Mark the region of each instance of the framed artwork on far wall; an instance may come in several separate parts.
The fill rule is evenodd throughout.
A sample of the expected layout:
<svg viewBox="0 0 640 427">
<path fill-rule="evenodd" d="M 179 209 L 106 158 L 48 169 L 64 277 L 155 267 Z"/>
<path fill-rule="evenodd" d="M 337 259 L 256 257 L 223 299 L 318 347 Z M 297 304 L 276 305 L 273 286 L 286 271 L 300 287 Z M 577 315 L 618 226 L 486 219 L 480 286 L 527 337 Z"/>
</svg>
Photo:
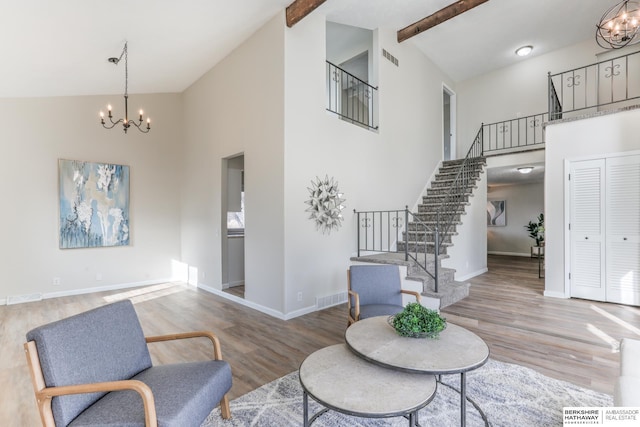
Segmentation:
<svg viewBox="0 0 640 427">
<path fill-rule="evenodd" d="M 495 200 L 493 201 L 487 201 L 487 226 L 506 226 L 506 200 Z"/>
<path fill-rule="evenodd" d="M 104 163 L 94 163 L 82 161 L 59 159 L 59 249 L 99 247 L 128 246 L 130 241 L 129 218 L 129 166 Z"/>
</svg>

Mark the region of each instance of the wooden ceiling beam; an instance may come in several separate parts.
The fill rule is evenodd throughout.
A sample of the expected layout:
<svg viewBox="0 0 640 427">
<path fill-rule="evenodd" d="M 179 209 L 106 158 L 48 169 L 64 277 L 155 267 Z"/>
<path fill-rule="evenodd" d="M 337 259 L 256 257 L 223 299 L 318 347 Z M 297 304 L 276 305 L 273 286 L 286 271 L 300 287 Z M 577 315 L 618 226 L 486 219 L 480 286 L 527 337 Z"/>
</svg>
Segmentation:
<svg viewBox="0 0 640 427">
<path fill-rule="evenodd" d="M 473 8 L 488 1 L 489 0 L 460 0 L 441 9 L 433 14 L 402 29 L 397 32 L 397 39 L 399 43 L 404 41 L 429 29 L 442 23 Z"/>
<path fill-rule="evenodd" d="M 296 0 L 286 8 L 286 26 L 291 27 L 308 15 L 327 0 Z"/>
</svg>

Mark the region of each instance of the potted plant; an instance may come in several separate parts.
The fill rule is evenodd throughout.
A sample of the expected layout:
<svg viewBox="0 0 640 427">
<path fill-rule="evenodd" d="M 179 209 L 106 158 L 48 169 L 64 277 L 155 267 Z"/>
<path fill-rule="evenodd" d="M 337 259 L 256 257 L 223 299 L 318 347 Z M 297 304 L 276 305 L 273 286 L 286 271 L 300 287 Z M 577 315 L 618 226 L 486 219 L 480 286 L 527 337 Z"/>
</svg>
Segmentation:
<svg viewBox="0 0 640 427">
<path fill-rule="evenodd" d="M 429 309 L 416 302 L 407 304 L 401 312 L 389 318 L 389 322 L 400 336 L 416 338 L 438 338 L 440 332 L 446 328 L 446 319 L 440 316 L 437 311 Z"/>
<path fill-rule="evenodd" d="M 536 242 L 535 246 L 538 247 L 543 246 L 544 240 L 544 217 L 543 213 L 540 213 L 537 219 L 538 221 L 537 223 L 530 221 L 525 227 L 529 232 L 529 237 L 533 238 Z"/>
</svg>

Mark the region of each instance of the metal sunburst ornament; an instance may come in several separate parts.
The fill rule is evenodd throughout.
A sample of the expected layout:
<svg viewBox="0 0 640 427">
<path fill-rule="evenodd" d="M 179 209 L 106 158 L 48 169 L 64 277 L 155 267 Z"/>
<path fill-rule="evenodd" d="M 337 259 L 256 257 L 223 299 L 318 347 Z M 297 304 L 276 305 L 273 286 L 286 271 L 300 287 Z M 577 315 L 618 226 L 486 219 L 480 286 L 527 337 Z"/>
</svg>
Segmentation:
<svg viewBox="0 0 640 427">
<path fill-rule="evenodd" d="M 323 180 L 317 177 L 315 181 L 312 180 L 312 187 L 307 187 L 310 195 L 310 199 L 304 202 L 310 207 L 305 210 L 310 213 L 309 219 L 313 220 L 316 225 L 316 229 L 321 231 L 324 234 L 329 234 L 333 230 L 338 230 L 342 224 L 343 218 L 341 212 L 346 207 L 342 204 L 346 201 L 338 188 L 338 182 L 326 176 Z"/>
</svg>

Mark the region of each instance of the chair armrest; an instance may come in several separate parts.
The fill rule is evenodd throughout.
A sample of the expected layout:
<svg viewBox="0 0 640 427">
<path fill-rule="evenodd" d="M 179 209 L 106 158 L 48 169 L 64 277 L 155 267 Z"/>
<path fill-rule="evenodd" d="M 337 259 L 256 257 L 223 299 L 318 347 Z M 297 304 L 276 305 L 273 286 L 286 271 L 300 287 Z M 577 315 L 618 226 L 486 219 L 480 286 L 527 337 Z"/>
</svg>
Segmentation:
<svg viewBox="0 0 640 427">
<path fill-rule="evenodd" d="M 213 346 L 214 350 L 214 360 L 222 360 L 221 349 L 221 345 L 219 340 L 216 335 L 211 332 L 207 331 L 196 331 L 194 332 L 189 332 L 172 334 L 157 336 L 153 336 L 145 337 L 147 343 L 151 343 L 158 342 L 175 340 L 195 338 L 208 338 L 211 342 Z"/>
<path fill-rule="evenodd" d="M 53 387 L 46 387 L 36 393 L 39 406 L 45 404 L 49 405 L 52 398 L 56 396 L 91 393 L 96 392 L 107 392 L 127 390 L 132 390 L 138 393 L 141 397 L 143 402 L 145 415 L 145 427 L 157 427 L 157 418 L 154 398 L 150 387 L 138 380 L 123 380 L 110 382 L 92 383 Z"/>
<path fill-rule="evenodd" d="M 360 310 L 359 298 L 359 294 L 357 292 L 350 290 L 348 290 L 348 296 L 349 294 L 348 303 L 348 308 L 349 314 L 347 315 L 351 316 L 351 313 L 350 315 L 352 305 L 351 304 L 351 298 L 349 297 L 353 297 L 354 301 L 353 307 L 355 308 L 354 316 L 353 320 L 355 321 L 359 320 Z"/>
<path fill-rule="evenodd" d="M 401 289 L 400 292 L 404 294 L 413 295 L 416 299 L 416 300 L 419 304 L 421 301 L 421 294 L 415 291 L 413 291 Z"/>
</svg>

